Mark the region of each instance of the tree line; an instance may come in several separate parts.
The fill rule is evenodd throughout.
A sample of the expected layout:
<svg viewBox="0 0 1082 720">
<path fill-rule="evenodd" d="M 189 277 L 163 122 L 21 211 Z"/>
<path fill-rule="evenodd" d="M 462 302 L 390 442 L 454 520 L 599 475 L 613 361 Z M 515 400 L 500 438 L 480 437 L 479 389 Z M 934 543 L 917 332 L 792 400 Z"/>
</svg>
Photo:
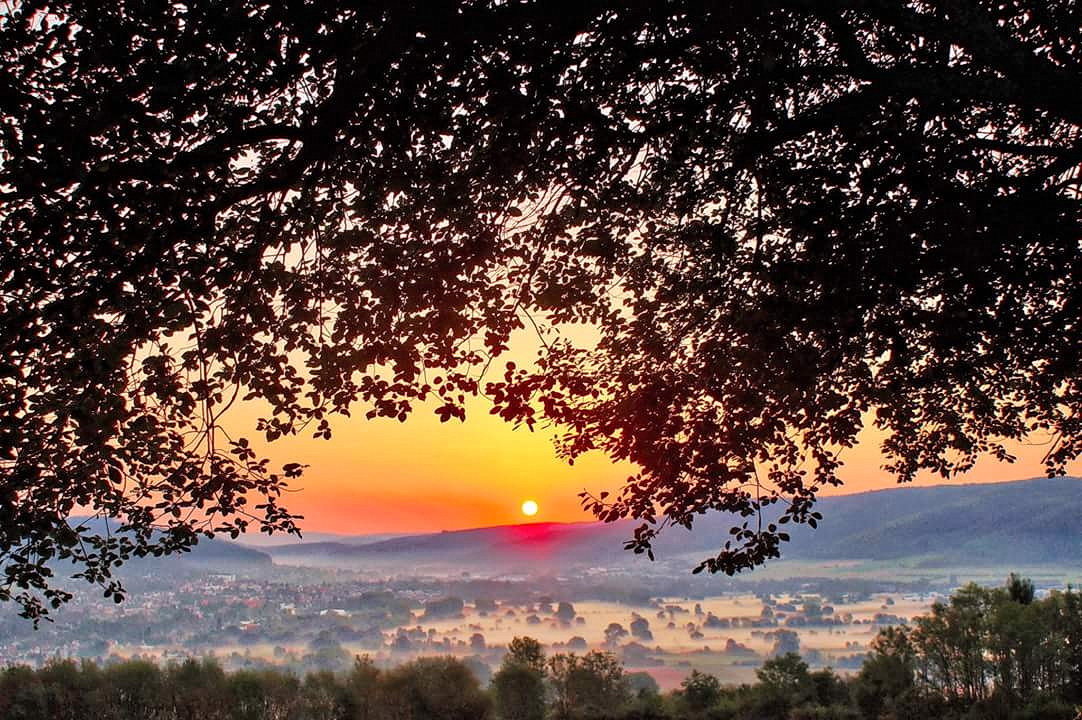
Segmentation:
<svg viewBox="0 0 1082 720">
<path fill-rule="evenodd" d="M 814 670 L 796 653 L 779 654 L 763 663 L 753 684 L 726 687 L 714 676 L 693 670 L 678 689 L 663 693 L 648 673 L 627 672 L 615 655 L 604 651 L 547 655 L 539 641 L 516 637 L 486 689 L 465 662 L 452 657 L 424 657 L 384 670 L 367 657 L 357 657 L 348 673 L 314 672 L 302 676 L 276 669 L 247 669 L 228 673 L 213 659 L 191 659 L 163 666 L 139 658 L 101 666 L 91 661 L 56 660 L 39 669 L 14 665 L 0 673 L 0 717 L 15 720 L 428 720 L 916 720 L 936 718 L 1011 720 L 1074 720 L 1082 704 L 1082 596 L 1069 589 L 1037 600 L 1032 583 L 1012 575 L 1005 587 L 992 589 L 969 584 L 909 625 L 881 629 L 858 673 L 844 678 L 829 668 Z"/>
</svg>

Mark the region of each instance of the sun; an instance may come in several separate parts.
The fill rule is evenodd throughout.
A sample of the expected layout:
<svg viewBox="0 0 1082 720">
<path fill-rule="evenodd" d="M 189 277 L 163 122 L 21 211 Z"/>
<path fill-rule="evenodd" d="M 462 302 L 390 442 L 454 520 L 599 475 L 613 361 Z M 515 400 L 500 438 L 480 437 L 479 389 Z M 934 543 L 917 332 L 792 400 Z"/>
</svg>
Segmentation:
<svg viewBox="0 0 1082 720">
<path fill-rule="evenodd" d="M 525 500 L 521 506 L 521 512 L 527 516 L 533 516 L 537 514 L 539 507 L 536 501 L 532 500 Z"/>
</svg>

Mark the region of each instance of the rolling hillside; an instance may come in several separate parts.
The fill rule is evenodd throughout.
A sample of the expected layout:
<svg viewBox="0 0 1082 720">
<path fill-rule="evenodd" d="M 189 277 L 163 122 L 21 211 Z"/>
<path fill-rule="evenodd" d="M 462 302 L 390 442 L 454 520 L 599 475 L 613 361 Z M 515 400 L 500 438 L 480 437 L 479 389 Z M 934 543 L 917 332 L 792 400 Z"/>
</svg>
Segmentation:
<svg viewBox="0 0 1082 720">
<path fill-rule="evenodd" d="M 823 519 L 816 531 L 806 527 L 792 528 L 792 541 L 782 549 L 784 558 L 819 560 L 895 560 L 912 557 L 930 564 L 957 565 L 1006 564 L 1072 564 L 1082 557 L 1082 480 L 1077 478 L 1039 479 L 1006 483 L 900 488 L 821 499 Z M 635 524 L 626 522 L 610 525 L 541 523 L 405 536 L 360 545 L 355 541 L 307 543 L 263 548 L 279 564 L 403 567 L 445 564 L 465 568 L 474 567 L 563 571 L 571 566 L 622 563 L 631 559 L 622 547 Z M 702 516 L 691 533 L 679 528 L 666 531 L 656 544 L 659 560 L 693 553 L 710 554 L 727 535 L 729 516 Z"/>
<path fill-rule="evenodd" d="M 177 562 L 202 569 L 228 570 L 254 566 L 265 566 L 271 564 L 271 556 L 264 552 L 224 539 L 216 539 L 201 538 L 198 543 L 190 552 L 159 558 L 150 557 L 130 559 L 126 564 L 128 571 L 137 571 L 160 567 L 167 569 Z M 104 520 L 79 517 L 73 517 L 70 522 L 74 525 L 82 523 L 98 534 L 106 534 L 106 525 Z M 109 525 L 114 535 L 116 531 L 116 523 Z"/>
<path fill-rule="evenodd" d="M 1082 481 L 1076 478 L 1040 479 L 1011 483 L 923 488 L 905 488 L 834 498 L 824 508 L 824 520 L 817 532 L 802 533 L 792 549 L 793 557 L 828 558 L 854 557 L 884 560 L 920 556 L 952 563 L 1077 563 L 1082 556 Z"/>
</svg>

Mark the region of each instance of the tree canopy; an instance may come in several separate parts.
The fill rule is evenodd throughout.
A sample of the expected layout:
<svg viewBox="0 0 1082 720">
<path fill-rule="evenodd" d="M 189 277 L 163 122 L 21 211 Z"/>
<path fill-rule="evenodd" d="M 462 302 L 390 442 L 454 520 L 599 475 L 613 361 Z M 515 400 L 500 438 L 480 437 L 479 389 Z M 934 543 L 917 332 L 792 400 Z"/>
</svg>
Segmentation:
<svg viewBox="0 0 1082 720">
<path fill-rule="evenodd" d="M 780 520 L 815 523 L 814 503 L 866 422 L 883 429 L 886 465 L 902 481 L 928 469 L 946 476 L 967 470 L 980 455 L 1009 456 L 1006 440 L 1047 439 L 1047 471 L 1057 473 L 1082 450 L 1079 372 L 1082 34 L 1073 1 L 863 0 L 698 3 L 527 2 L 211 3 L 179 4 L 16 3 L 0 20 L 0 552 L 5 577 L 0 592 L 35 618 L 68 597 L 49 580 L 51 558 L 73 559 L 87 579 L 118 593 L 109 571 L 127 556 L 184 550 L 203 533 L 295 529 L 279 494 L 300 465 L 276 468 L 222 428 L 221 415 L 238 398 L 262 400 L 269 409 L 254 430 L 269 439 L 306 431 L 329 438 L 333 412 L 404 418 L 426 400 L 443 419 L 464 418 L 466 398 L 483 393 L 507 421 L 560 428 L 558 451 L 569 459 L 595 449 L 640 468 L 618 495 L 583 498 L 601 520 L 640 519 L 631 549 L 647 553 L 656 531 L 708 511 L 733 511 L 748 519 L 699 569 L 735 572 L 777 555 L 786 533 L 761 512 L 772 503 Z M 597 328 L 596 348 L 549 335 L 531 368 L 501 362 L 512 331 L 575 323 Z M 118 520 L 124 531 L 103 534 L 69 520 L 78 511 Z"/>
</svg>

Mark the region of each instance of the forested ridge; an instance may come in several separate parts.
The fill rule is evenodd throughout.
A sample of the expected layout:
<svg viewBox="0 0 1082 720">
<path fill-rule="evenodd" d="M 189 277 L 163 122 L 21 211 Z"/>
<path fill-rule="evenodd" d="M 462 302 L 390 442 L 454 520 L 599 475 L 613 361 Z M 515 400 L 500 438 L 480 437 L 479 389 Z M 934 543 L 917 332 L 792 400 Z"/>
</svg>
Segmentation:
<svg viewBox="0 0 1082 720">
<path fill-rule="evenodd" d="M 366 657 L 358 657 L 348 673 L 314 672 L 301 676 L 267 667 L 226 673 L 212 657 L 161 666 L 138 658 L 99 665 L 90 661 L 56 660 L 39 669 L 14 665 L 0 672 L 0 716 L 8 720 L 150 720 L 545 720 L 670 720 L 707 718 L 721 720 L 915 720 L 927 718 L 1059 719 L 1073 720 L 1082 704 L 1082 596 L 1070 589 L 1037 599 L 1031 582 L 1012 576 L 1003 588 L 989 589 L 971 583 L 906 626 L 883 628 L 858 673 L 844 678 L 829 668 L 813 670 L 794 652 L 765 661 L 752 685 L 724 686 L 715 677 L 694 671 L 674 691 L 662 693 L 647 673 L 627 672 L 613 654 L 599 651 L 545 655 L 541 644 L 530 638 L 515 638 L 488 687 L 483 687 L 466 662 L 452 657 L 425 657 L 385 670 Z"/>
</svg>

